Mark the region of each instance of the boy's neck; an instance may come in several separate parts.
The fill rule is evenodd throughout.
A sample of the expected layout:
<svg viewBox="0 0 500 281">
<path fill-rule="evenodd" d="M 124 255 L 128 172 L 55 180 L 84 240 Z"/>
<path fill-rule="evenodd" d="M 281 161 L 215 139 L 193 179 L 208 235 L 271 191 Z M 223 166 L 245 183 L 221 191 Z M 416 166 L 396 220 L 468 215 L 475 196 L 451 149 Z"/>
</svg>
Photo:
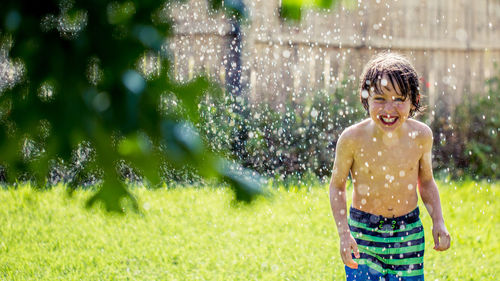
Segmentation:
<svg viewBox="0 0 500 281">
<path fill-rule="evenodd" d="M 400 139 L 403 134 L 404 128 L 406 124 L 404 123 L 398 128 L 396 130 L 390 131 L 385 131 L 381 129 L 372 121 L 371 122 L 373 130 L 372 134 L 374 138 L 378 139 L 383 140 L 383 143 L 388 144 L 392 144 Z"/>
</svg>

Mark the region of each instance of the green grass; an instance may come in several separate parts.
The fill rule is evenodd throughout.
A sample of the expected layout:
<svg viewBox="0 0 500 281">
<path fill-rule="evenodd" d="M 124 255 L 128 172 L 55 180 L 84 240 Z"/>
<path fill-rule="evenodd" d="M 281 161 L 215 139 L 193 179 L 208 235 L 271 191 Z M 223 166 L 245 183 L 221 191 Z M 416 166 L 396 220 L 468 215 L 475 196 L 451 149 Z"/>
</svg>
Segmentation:
<svg viewBox="0 0 500 281">
<path fill-rule="evenodd" d="M 80 192 L 69 198 L 62 187 L 42 192 L 26 188 L 0 190 L 0 280 L 345 280 L 344 271 L 339 254 L 338 239 L 329 204 L 327 186 L 306 189 L 276 190 L 272 199 L 261 199 L 249 206 L 231 203 L 232 195 L 228 189 L 202 188 L 184 188 L 151 191 L 143 188 L 136 190 L 143 214 L 109 215 L 97 209 L 88 210 L 83 207 L 85 198 L 91 193 Z M 464 183 L 439 184 L 445 220 L 452 237 L 452 246 L 446 253 L 432 250 L 431 220 L 423 208 L 421 216 L 426 231 L 425 280 L 498 280 L 500 271 L 499 206 L 498 199 L 500 184 L 475 183 L 471 181 Z"/>
</svg>

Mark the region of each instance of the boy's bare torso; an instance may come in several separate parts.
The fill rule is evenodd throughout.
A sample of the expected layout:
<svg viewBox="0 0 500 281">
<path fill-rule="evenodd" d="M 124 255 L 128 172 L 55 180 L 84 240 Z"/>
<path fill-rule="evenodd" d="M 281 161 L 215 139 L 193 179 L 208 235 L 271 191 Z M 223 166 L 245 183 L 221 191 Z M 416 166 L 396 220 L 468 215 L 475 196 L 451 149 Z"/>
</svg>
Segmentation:
<svg viewBox="0 0 500 281">
<path fill-rule="evenodd" d="M 416 191 L 418 179 L 420 162 L 424 155 L 423 140 L 426 136 L 423 124 L 411 119 L 407 120 L 397 135 L 377 134 L 373 123 L 368 119 L 352 127 L 353 153 L 353 161 L 350 171 L 354 188 L 353 199 L 353 207 L 369 213 L 390 217 L 395 217 L 407 214 L 416 208 L 418 200 Z"/>
</svg>

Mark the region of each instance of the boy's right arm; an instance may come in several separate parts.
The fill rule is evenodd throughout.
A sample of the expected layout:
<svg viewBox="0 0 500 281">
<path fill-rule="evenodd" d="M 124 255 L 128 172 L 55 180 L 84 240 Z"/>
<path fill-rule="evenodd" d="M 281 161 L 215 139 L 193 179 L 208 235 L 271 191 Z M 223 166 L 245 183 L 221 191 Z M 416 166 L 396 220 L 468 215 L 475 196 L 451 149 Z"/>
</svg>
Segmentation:
<svg viewBox="0 0 500 281">
<path fill-rule="evenodd" d="M 336 224 L 340 240 L 340 253 L 344 264 L 351 268 L 357 269 L 358 265 L 352 258 L 351 253 L 353 251 L 357 259 L 359 257 L 359 253 L 356 242 L 350 232 L 347 220 L 346 195 L 346 180 L 353 163 L 354 147 L 352 138 L 344 131 L 337 142 L 336 153 L 330 184 L 330 200 L 332 211 Z"/>
</svg>

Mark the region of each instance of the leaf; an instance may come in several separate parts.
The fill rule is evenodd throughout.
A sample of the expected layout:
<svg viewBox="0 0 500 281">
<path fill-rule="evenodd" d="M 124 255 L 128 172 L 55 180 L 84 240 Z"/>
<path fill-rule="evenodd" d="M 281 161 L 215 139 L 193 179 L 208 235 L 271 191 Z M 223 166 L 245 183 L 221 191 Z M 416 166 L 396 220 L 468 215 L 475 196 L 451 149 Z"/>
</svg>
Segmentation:
<svg viewBox="0 0 500 281">
<path fill-rule="evenodd" d="M 336 0 L 282 0 L 280 8 L 280 16 L 286 20 L 301 21 L 302 11 L 305 9 L 316 8 L 327 9 L 332 7 L 336 2 Z M 347 0 L 346 2 L 356 2 L 353 0 Z"/>
<path fill-rule="evenodd" d="M 204 95 L 207 91 L 211 85 L 208 80 L 204 77 L 198 77 L 192 81 L 185 84 L 179 85 L 174 86 L 172 90 L 175 94 L 179 100 L 181 100 L 186 109 L 187 113 L 190 118 L 192 122 L 196 123 L 199 119 L 198 106 L 200 97 Z"/>
<path fill-rule="evenodd" d="M 298 21 L 301 19 L 301 12 L 303 4 L 303 0 L 283 0 L 279 12 L 280 10 L 280 16 L 285 19 L 293 20 Z"/>
<path fill-rule="evenodd" d="M 109 212 L 124 213 L 126 209 L 124 204 L 129 201 L 132 211 L 138 211 L 138 205 L 137 201 L 133 195 L 125 188 L 123 183 L 119 182 L 115 177 L 107 177 L 107 178 L 97 192 L 88 199 L 86 205 L 89 208 L 95 205 L 100 202 L 104 205 L 105 210 Z"/>
<path fill-rule="evenodd" d="M 256 173 L 244 168 L 238 164 L 229 162 L 229 161 L 220 159 L 218 163 L 218 170 L 223 180 L 229 183 L 235 192 L 236 200 L 240 201 L 249 202 L 253 201 L 257 196 L 262 195 L 269 196 L 263 192 L 262 187 L 261 188 L 263 179 Z"/>
</svg>

